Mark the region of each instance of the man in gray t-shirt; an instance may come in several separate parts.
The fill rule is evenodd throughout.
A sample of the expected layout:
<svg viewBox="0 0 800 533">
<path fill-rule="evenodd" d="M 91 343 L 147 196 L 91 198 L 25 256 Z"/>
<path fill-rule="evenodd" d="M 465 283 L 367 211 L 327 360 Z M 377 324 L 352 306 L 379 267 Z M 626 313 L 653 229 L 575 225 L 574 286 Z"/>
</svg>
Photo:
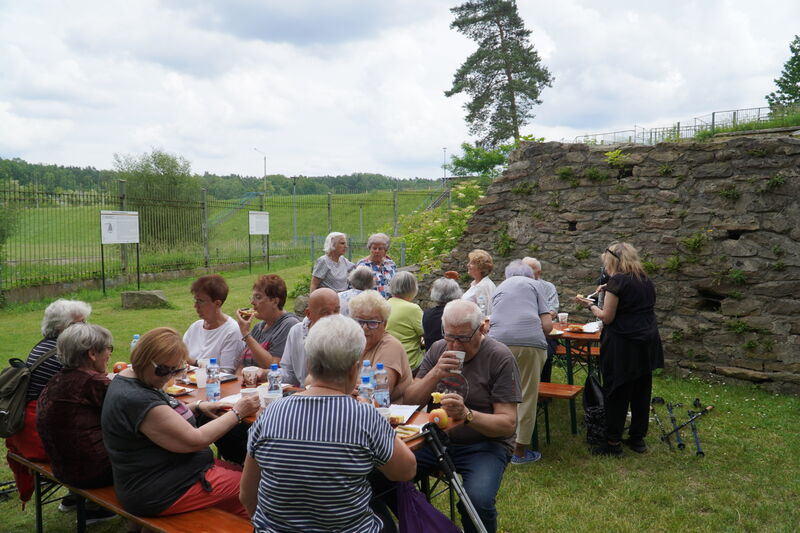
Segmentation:
<svg viewBox="0 0 800 533">
<path fill-rule="evenodd" d="M 496 531 L 497 515 L 495 500 L 513 446 L 516 423 L 516 404 L 521 401 L 519 373 L 516 361 L 508 348 L 501 343 L 485 336 L 480 330 L 483 317 L 477 305 L 471 301 L 455 300 L 447 303 L 442 316 L 443 338 L 432 345 L 422 361 L 416 377 L 404 394 L 404 402 L 411 404 L 427 403 L 440 381 L 452 375 L 460 366 L 454 350 L 465 352 L 462 374 L 468 385 L 467 400 L 457 394 L 446 394 L 441 400 L 442 408 L 455 420 L 464 420 L 464 424 L 449 432 L 451 443 L 447 450 L 463 480 L 466 491 L 485 527 L 491 533 Z M 426 470 L 436 466 L 436 458 L 427 447 L 416 452 L 419 469 Z M 470 519 L 459 505 L 465 532 L 476 531 Z"/>
</svg>

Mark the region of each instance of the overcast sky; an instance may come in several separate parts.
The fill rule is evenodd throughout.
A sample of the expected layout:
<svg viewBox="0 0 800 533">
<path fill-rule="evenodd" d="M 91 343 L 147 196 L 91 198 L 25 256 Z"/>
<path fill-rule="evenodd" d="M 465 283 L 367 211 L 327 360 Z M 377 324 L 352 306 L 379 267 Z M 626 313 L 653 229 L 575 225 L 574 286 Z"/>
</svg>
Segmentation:
<svg viewBox="0 0 800 533">
<path fill-rule="evenodd" d="M 378 172 L 402 178 L 440 176 L 444 146 L 450 155 L 471 137 L 464 122 L 463 97 L 445 98 L 455 71 L 476 45 L 450 28 L 452 0 L 74 0 L 0 0 L 0 157 L 55 164 L 112 168 L 114 154 L 139 154 L 157 147 L 186 157 L 196 173 L 262 175 L 263 159 L 254 147 L 267 154 L 267 173 L 314 175 Z M 532 34 L 532 41 L 555 80 L 524 132 L 552 140 L 571 139 L 581 134 L 669 124 L 720 110 L 762 106 L 789 54 L 788 46 L 800 26 L 800 0 L 541 1 L 518 0 L 520 12 Z"/>
</svg>

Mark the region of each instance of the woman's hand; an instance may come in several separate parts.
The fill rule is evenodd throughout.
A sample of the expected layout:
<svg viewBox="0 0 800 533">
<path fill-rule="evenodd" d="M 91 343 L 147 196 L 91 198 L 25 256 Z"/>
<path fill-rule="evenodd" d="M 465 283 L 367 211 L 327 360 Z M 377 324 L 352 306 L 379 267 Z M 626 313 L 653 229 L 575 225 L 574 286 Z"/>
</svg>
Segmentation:
<svg viewBox="0 0 800 533">
<path fill-rule="evenodd" d="M 588 309 L 591 305 L 595 304 L 594 300 L 592 300 L 588 298 L 581 298 L 576 296 L 574 299 L 575 302 L 582 305 L 586 308 Z"/>
<path fill-rule="evenodd" d="M 234 405 L 234 407 L 240 416 L 244 418 L 255 415 L 260 407 L 259 395 L 255 394 L 249 396 L 240 398 Z"/>
<path fill-rule="evenodd" d="M 608 284 L 600 284 L 602 285 L 598 285 L 595 292 L 597 293 L 602 292 L 606 290 L 606 285 Z"/>
<path fill-rule="evenodd" d="M 218 402 L 214 402 L 202 401 L 197 404 L 197 411 L 201 414 L 210 419 L 215 419 L 219 416 L 223 415 L 229 408 L 230 406 L 225 404 L 221 404 Z"/>
<path fill-rule="evenodd" d="M 241 314 L 238 308 L 235 314 L 236 320 L 239 326 L 242 336 L 246 336 L 251 331 L 252 320 L 254 315 L 250 315 L 248 318 L 244 318 Z"/>
<path fill-rule="evenodd" d="M 468 411 L 464 403 L 463 397 L 455 393 L 447 393 L 442 398 L 441 405 L 449 417 L 461 420 L 465 418 Z"/>
</svg>

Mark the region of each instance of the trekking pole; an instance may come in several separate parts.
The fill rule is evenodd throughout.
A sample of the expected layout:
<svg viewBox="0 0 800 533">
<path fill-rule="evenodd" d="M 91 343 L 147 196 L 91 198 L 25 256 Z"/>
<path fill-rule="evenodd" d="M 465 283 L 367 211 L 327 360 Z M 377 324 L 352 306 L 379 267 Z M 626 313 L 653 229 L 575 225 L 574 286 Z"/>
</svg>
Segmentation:
<svg viewBox="0 0 800 533">
<path fill-rule="evenodd" d="M 704 453 L 700 446 L 700 442 L 696 424 L 693 416 L 697 412 L 690 410 L 687 411 L 696 446 L 696 456 L 700 457 L 704 457 Z"/>
<path fill-rule="evenodd" d="M 677 445 L 678 449 L 684 449 L 686 444 L 682 441 L 676 419 L 673 412 L 673 407 L 680 407 L 682 404 L 677 404 L 667 403 L 667 407 L 670 417 L 671 422 L 673 426 L 673 431 L 670 433 L 675 433 L 676 437 Z"/>
<path fill-rule="evenodd" d="M 702 411 L 698 412 L 688 420 L 680 425 L 675 429 L 669 432 L 664 438 L 667 438 L 677 431 L 690 424 L 697 419 L 713 410 L 714 405 L 704 407 Z"/>
<path fill-rule="evenodd" d="M 667 444 L 671 450 L 672 448 L 672 444 L 670 440 L 665 437 L 667 433 L 661 420 L 657 413 L 655 408 L 655 404 L 659 403 L 663 403 L 663 399 L 659 397 L 654 397 L 651 403 L 650 407 L 653 414 L 655 420 L 661 432 L 661 440 Z M 656 401 L 660 399 L 660 402 Z"/>
</svg>

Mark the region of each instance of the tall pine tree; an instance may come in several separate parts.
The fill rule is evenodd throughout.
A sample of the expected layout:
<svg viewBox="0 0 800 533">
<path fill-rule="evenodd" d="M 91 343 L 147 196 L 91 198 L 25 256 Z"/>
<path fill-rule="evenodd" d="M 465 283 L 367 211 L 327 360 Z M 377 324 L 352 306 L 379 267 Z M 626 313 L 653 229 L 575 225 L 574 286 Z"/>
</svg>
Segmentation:
<svg viewBox="0 0 800 533">
<path fill-rule="evenodd" d="M 769 106 L 773 108 L 800 104 L 800 36 L 796 35 L 790 46 L 791 57 L 786 62 L 780 77 L 774 80 L 778 88 L 778 90 L 766 96 Z"/>
<path fill-rule="evenodd" d="M 551 85 L 553 79 L 529 40 L 530 30 L 526 29 L 513 0 L 476 0 L 466 2 L 450 10 L 456 17 L 450 26 L 478 43 L 478 50 L 471 54 L 454 75 L 453 87 L 444 94 L 449 97 L 462 92 L 467 93 L 472 99 L 463 106 L 467 112 L 466 120 L 470 127 L 470 133 L 479 137 L 482 146 L 495 147 L 511 138 L 519 139 L 521 127 L 534 117 L 532 110 L 533 106 L 541 103 L 539 96 L 544 87 Z"/>
</svg>

